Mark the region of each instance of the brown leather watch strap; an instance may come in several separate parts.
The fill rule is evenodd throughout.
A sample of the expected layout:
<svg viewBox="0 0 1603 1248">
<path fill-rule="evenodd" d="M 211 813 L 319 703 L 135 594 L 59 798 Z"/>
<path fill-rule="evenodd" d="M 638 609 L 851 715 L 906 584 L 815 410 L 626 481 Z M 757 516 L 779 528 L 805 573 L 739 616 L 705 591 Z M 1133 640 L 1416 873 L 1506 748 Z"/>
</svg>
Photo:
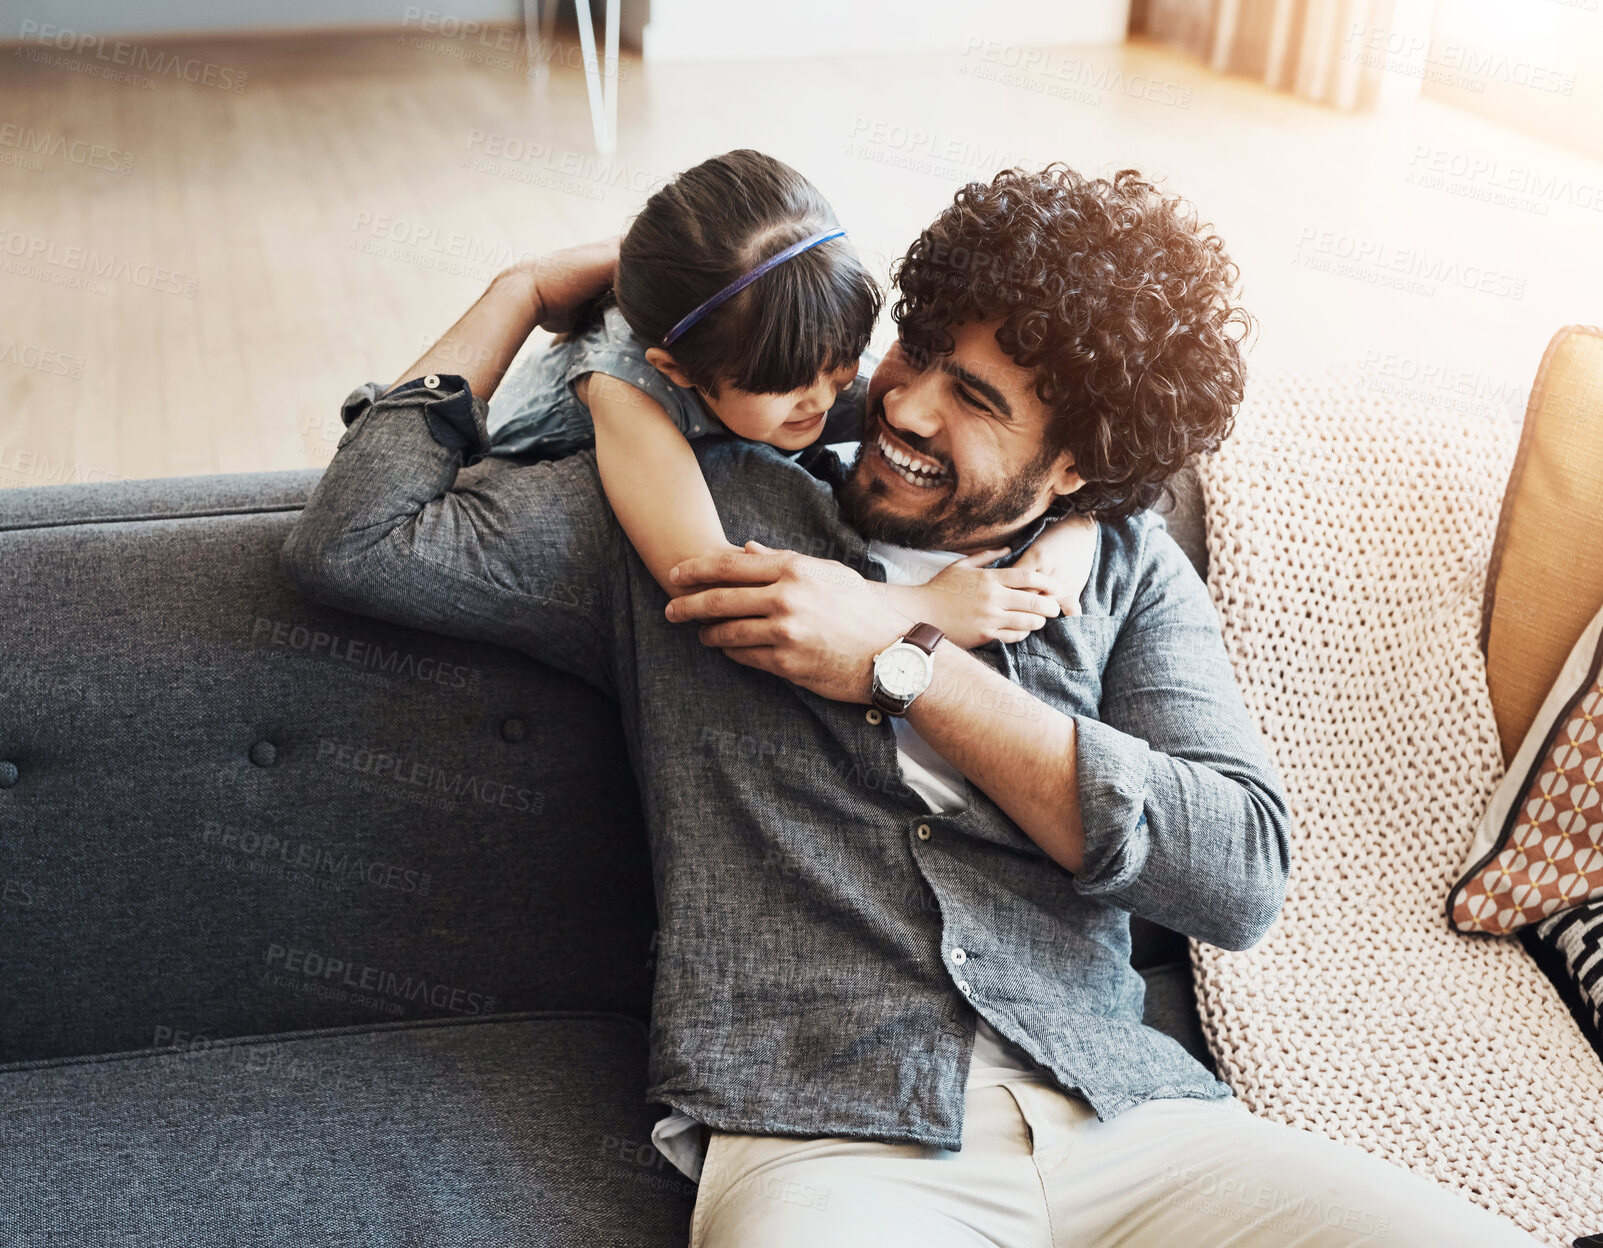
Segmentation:
<svg viewBox="0 0 1603 1248">
<path fill-rule="evenodd" d="M 928 623 L 922 622 L 916 624 L 894 644 L 909 644 L 933 657 L 933 651 L 944 637 L 944 631 Z M 897 717 L 905 714 L 911 702 L 894 698 L 879 688 L 877 676 L 871 690 L 870 700 L 872 704 L 886 714 Z"/>
<path fill-rule="evenodd" d="M 927 622 L 919 622 L 910 629 L 901 640 L 915 646 L 931 655 L 944 636 L 944 631 Z"/>
</svg>

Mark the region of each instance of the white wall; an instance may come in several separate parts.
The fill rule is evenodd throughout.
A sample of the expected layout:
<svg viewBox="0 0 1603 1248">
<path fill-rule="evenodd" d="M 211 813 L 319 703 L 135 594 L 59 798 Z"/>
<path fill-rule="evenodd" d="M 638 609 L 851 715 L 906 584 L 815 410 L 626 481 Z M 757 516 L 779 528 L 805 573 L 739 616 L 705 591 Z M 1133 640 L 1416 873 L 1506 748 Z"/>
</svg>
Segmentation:
<svg viewBox="0 0 1603 1248">
<path fill-rule="evenodd" d="M 651 0 L 643 40 L 645 57 L 660 60 L 740 59 L 922 50 L 967 50 L 979 40 L 1022 45 L 1091 45 L 1123 42 L 1131 0 Z M 448 17 L 488 23 L 521 23 L 524 0 L 0 0 L 0 41 L 38 38 L 41 27 L 99 36 L 149 36 L 305 29 L 392 28 Z M 623 0 L 625 40 L 645 15 L 646 0 Z M 592 10 L 600 16 L 603 0 L 592 0 Z"/>
<path fill-rule="evenodd" d="M 35 40 L 43 27 L 101 36 L 162 35 L 330 28 L 393 28 L 416 22 L 424 12 L 486 22 L 522 22 L 521 0 L 0 0 L 0 41 Z"/>
<path fill-rule="evenodd" d="M 1020 45 L 1107 44 L 1123 42 L 1128 22 L 1129 0 L 804 0 L 785 4 L 772 0 L 652 0 L 650 18 L 644 33 L 644 56 L 649 60 L 741 59 L 923 50 L 966 50 L 978 40 Z"/>
<path fill-rule="evenodd" d="M 1599 0 L 1439 0 L 1432 44 L 1423 68 L 1423 95 L 1455 104 L 1603 159 L 1603 11 Z"/>
</svg>

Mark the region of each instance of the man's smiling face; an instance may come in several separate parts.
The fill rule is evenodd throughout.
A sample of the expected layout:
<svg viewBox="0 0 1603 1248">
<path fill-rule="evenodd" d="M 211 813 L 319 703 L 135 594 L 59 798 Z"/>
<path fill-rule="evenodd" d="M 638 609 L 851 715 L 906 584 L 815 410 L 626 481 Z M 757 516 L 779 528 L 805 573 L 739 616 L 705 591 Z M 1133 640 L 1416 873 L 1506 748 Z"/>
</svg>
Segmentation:
<svg viewBox="0 0 1603 1248">
<path fill-rule="evenodd" d="M 1004 545 L 1059 498 L 1079 488 L 1081 481 L 1068 454 L 1055 450 L 1047 437 L 1050 415 L 1034 391 L 1035 371 L 1021 367 L 996 342 L 997 322 L 951 326 L 952 352 L 930 356 L 923 368 L 897 344 L 885 356 L 871 380 L 862 449 L 839 498 L 846 520 L 867 538 L 915 548 L 973 552 Z"/>
</svg>

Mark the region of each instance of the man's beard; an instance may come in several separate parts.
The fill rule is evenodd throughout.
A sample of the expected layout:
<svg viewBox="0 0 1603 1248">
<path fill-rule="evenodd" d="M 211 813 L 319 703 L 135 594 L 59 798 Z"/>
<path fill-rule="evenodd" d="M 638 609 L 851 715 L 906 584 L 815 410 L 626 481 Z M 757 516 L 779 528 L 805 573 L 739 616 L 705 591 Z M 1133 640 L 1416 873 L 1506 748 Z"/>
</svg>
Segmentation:
<svg viewBox="0 0 1603 1248">
<path fill-rule="evenodd" d="M 1015 531 L 1034 518 L 1030 513 L 1036 508 L 1058 453 L 1048 442 L 1036 459 L 1011 478 L 968 486 L 959 478 L 956 489 L 929 490 L 933 506 L 924 514 L 904 515 L 879 505 L 889 488 L 879 482 L 868 482 L 865 459 L 877 453 L 872 440 L 878 420 L 872 422 L 857 459 L 837 495 L 842 515 L 848 524 L 867 539 L 915 549 L 957 550 L 980 534 Z M 914 439 L 901 432 L 897 434 L 919 450 Z"/>
</svg>

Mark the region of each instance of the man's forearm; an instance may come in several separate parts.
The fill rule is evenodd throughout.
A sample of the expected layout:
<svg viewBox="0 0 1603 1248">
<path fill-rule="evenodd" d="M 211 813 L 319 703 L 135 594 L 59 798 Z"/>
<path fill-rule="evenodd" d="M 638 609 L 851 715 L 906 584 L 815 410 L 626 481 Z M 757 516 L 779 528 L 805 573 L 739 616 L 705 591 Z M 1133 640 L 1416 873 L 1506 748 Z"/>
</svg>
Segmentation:
<svg viewBox="0 0 1603 1248">
<path fill-rule="evenodd" d="M 1080 811 L 1075 722 L 947 640 L 936 649 L 933 683 L 910 707 L 907 720 L 935 750 L 998 805 L 1050 858 L 1073 873 L 1082 868 L 1085 835 Z"/>
<path fill-rule="evenodd" d="M 1135 600 L 1101 669 L 1097 711 L 1071 715 L 1059 711 L 948 641 L 937 646 L 933 684 L 910 707 L 909 722 L 932 747 L 1000 807 L 1052 860 L 1074 874 L 1074 888 L 1222 948 L 1244 949 L 1263 937 L 1283 903 L 1290 862 L 1290 813 L 1283 793 L 1238 689 L 1205 586 L 1160 524 L 1142 523 Z M 872 656 L 910 629 L 914 621 L 848 567 L 748 543 L 748 550 L 688 561 L 677 570 L 679 582 L 697 589 L 667 604 L 668 619 L 702 622 L 701 638 L 740 662 L 785 678 L 822 697 L 863 705 L 870 699 Z"/>
<path fill-rule="evenodd" d="M 466 313 L 406 371 L 392 384 L 396 385 L 432 374 L 456 374 L 464 377 L 474 395 L 487 400 L 495 390 L 520 348 L 542 319 L 544 310 L 533 270 L 526 266 L 502 271 Z"/>
<path fill-rule="evenodd" d="M 394 385 L 430 375 L 456 374 L 465 378 L 475 396 L 488 401 L 530 333 L 537 327 L 560 333 L 572 328 L 583 307 L 607 289 L 615 276 L 619 239 L 615 237 L 547 254 L 516 265 L 500 273 L 476 303 L 426 353 L 398 378 Z"/>
<path fill-rule="evenodd" d="M 898 610 L 883 586 L 838 563 L 747 543 L 747 550 L 697 557 L 674 568 L 676 585 L 688 591 L 664 608 L 671 621 L 702 621 L 702 643 L 720 647 L 734 660 L 779 675 L 823 697 L 863 704 L 870 700 L 873 656 L 913 626 L 914 620 Z M 931 747 L 992 799 L 1049 857 L 1077 873 L 1085 853 L 1078 785 L 1077 724 L 946 639 L 937 646 L 932 685 L 913 702 L 907 719 Z"/>
</svg>

